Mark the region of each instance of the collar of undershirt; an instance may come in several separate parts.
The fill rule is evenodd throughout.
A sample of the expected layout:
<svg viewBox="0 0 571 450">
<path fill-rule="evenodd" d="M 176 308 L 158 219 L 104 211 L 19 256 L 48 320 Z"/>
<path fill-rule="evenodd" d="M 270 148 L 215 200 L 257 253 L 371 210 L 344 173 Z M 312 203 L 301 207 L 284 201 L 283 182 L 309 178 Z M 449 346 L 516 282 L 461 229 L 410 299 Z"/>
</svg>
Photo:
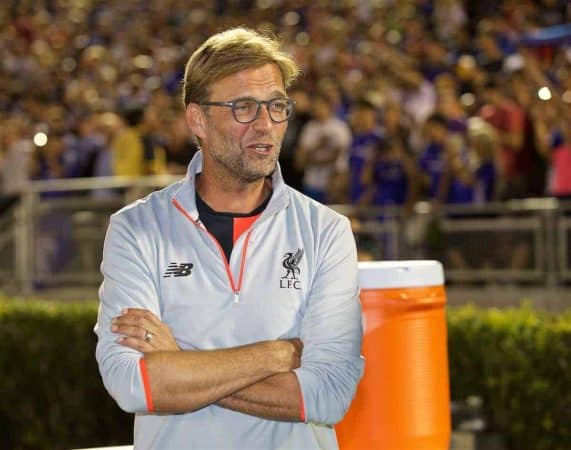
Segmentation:
<svg viewBox="0 0 571 450">
<path fill-rule="evenodd" d="M 225 216 L 225 217 L 240 218 L 255 216 L 260 214 L 264 211 L 268 204 L 271 198 L 273 193 L 273 189 L 271 189 L 266 199 L 257 207 L 253 211 L 246 213 L 240 213 L 230 212 L 216 211 L 209 206 L 200 196 L 197 190 L 195 191 L 196 203 L 199 214 L 202 212 L 210 215 Z"/>
</svg>

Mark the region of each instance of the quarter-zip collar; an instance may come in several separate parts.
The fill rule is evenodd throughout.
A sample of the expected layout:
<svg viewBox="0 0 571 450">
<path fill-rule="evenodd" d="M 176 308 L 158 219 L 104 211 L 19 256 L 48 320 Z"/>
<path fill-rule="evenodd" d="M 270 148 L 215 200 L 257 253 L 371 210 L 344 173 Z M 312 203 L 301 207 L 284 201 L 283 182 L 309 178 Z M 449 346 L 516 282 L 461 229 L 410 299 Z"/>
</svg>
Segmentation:
<svg viewBox="0 0 571 450">
<path fill-rule="evenodd" d="M 203 158 L 202 151 L 198 151 L 189 164 L 185 178 L 180 188 L 174 193 L 173 198 L 179 206 L 183 208 L 188 216 L 194 221 L 198 221 L 198 213 L 195 196 L 196 182 L 196 176 L 202 172 Z M 261 215 L 257 222 L 263 221 L 268 217 L 273 215 L 287 207 L 290 201 L 287 187 L 284 182 L 279 164 L 277 164 L 276 168 L 271 176 L 273 194 L 267 206 Z"/>
</svg>

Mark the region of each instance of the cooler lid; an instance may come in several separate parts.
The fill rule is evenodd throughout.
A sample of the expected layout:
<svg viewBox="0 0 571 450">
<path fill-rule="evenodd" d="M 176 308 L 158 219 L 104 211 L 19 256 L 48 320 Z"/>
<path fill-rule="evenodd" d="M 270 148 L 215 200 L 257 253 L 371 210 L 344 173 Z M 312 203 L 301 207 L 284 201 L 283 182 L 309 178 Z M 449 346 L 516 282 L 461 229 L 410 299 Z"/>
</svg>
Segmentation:
<svg viewBox="0 0 571 450">
<path fill-rule="evenodd" d="M 442 265 L 440 262 L 432 260 L 413 260 L 409 261 L 366 261 L 358 263 L 358 271 L 359 285 L 361 289 L 385 289 L 430 286 L 439 286 L 444 284 L 444 274 Z"/>
</svg>

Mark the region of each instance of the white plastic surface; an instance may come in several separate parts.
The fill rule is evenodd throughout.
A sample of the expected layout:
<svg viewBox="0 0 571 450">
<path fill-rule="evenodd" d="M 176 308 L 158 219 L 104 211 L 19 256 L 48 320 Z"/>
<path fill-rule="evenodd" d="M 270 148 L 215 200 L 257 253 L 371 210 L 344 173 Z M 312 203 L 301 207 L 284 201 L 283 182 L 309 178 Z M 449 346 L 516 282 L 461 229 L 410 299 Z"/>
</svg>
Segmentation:
<svg viewBox="0 0 571 450">
<path fill-rule="evenodd" d="M 361 289 L 386 289 L 431 286 L 439 286 L 444 284 L 444 272 L 441 262 L 430 260 L 413 260 L 411 261 L 367 261 L 358 263 L 359 285 Z"/>
<path fill-rule="evenodd" d="M 128 445 L 127 446 L 123 446 L 105 447 L 89 448 L 79 449 L 75 449 L 78 450 L 133 450 L 133 445 Z"/>
</svg>

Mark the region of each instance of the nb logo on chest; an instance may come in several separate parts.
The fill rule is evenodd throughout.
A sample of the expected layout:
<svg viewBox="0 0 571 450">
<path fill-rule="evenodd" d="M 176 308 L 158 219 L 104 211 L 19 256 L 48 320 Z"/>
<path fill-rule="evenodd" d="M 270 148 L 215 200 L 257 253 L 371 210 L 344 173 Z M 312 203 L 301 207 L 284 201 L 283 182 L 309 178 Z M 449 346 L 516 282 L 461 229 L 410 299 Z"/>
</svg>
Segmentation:
<svg viewBox="0 0 571 450">
<path fill-rule="evenodd" d="M 298 266 L 302 258 L 304 253 L 303 249 L 299 248 L 295 253 L 291 252 L 287 252 L 284 256 L 282 261 L 282 265 L 286 271 L 284 276 L 281 277 L 280 282 L 280 288 L 294 289 L 301 290 L 301 282 L 299 279 L 300 274 L 300 270 Z"/>
<path fill-rule="evenodd" d="M 179 263 L 171 262 L 163 275 L 164 278 L 173 277 L 183 277 L 191 275 L 191 271 L 193 267 L 193 263 Z"/>
</svg>

